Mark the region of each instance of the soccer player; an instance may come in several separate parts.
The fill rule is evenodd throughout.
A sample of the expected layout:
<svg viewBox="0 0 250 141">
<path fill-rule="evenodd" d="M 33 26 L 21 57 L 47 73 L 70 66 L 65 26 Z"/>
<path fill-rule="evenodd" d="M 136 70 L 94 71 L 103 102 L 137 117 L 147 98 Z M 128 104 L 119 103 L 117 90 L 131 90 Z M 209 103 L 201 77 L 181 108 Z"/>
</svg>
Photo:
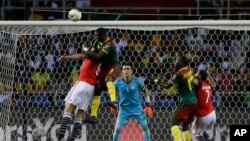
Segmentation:
<svg viewBox="0 0 250 141">
<path fill-rule="evenodd" d="M 107 89 L 110 96 L 111 102 L 108 104 L 112 107 L 115 108 L 115 106 L 114 102 L 116 99 L 116 90 L 114 85 L 113 82 L 116 78 L 120 76 L 120 67 L 118 57 L 118 55 L 116 51 L 116 47 L 114 41 L 107 34 L 107 29 L 102 28 L 98 28 L 95 33 L 96 39 L 94 46 L 95 49 L 99 50 L 99 52 L 93 52 L 89 50 L 86 48 L 84 48 L 85 53 L 86 51 L 87 58 L 93 59 L 101 61 L 102 65 L 100 69 L 101 71 L 99 76 L 98 77 L 98 84 L 95 89 L 95 93 L 92 101 L 91 108 L 91 117 L 83 120 L 84 123 L 96 124 L 98 120 L 97 119 L 97 114 L 100 103 L 100 99 L 102 91 Z"/>
<path fill-rule="evenodd" d="M 212 88 L 216 88 L 216 84 L 210 74 L 210 69 L 209 66 L 207 72 L 203 70 L 198 71 L 196 75 L 198 82 L 196 86 L 195 85 L 196 91 L 196 96 L 198 100 L 198 108 L 196 114 L 197 119 L 196 120 L 194 123 L 195 125 L 194 129 L 197 130 L 195 133 L 196 138 L 200 141 L 211 141 L 213 133 L 212 135 L 214 125 L 216 122 L 216 116 L 214 108 L 212 102 Z M 197 124 L 197 128 L 196 126 Z"/>
<path fill-rule="evenodd" d="M 147 123 L 147 119 L 145 115 L 145 112 L 149 118 L 153 116 L 153 110 L 150 105 L 150 96 L 146 87 L 143 82 L 136 77 L 131 74 L 133 74 L 132 69 L 132 64 L 130 63 L 126 63 L 122 65 L 122 77 L 118 78 L 114 83 L 115 83 L 115 87 L 119 93 L 119 110 L 116 124 L 113 136 L 113 141 L 117 141 L 119 140 L 119 136 L 123 125 L 127 124 L 129 120 L 129 118 L 134 117 L 140 125 L 143 131 L 144 139 L 144 141 L 150 141 L 150 132 Z M 139 90 L 145 91 L 144 92 L 144 93 L 146 105 L 144 109 L 142 108 L 141 101 L 139 94 Z"/>
<path fill-rule="evenodd" d="M 89 105 L 93 97 L 94 93 L 95 86 L 97 85 L 97 78 L 101 64 L 99 61 L 86 58 L 86 53 L 81 53 L 83 54 L 76 54 L 68 56 L 60 56 L 59 61 L 67 59 L 81 59 L 85 58 L 85 59 L 80 69 L 80 73 L 78 79 L 67 95 L 65 99 L 65 106 L 63 116 L 61 120 L 60 127 L 57 133 L 57 137 L 59 141 L 63 140 L 65 133 L 69 123 L 71 120 L 72 116 L 72 112 L 76 109 L 76 113 L 74 117 L 74 124 L 72 132 L 70 139 L 70 141 L 74 141 L 78 136 L 80 136 L 82 124 L 82 120 L 85 112 L 86 112 Z"/>
<path fill-rule="evenodd" d="M 183 133 L 184 141 L 191 141 L 191 134 L 189 130 L 189 125 L 193 120 L 197 106 L 197 100 L 192 84 L 193 86 L 194 79 L 191 67 L 189 67 L 189 62 L 187 58 L 185 56 L 178 54 L 177 56 L 177 60 L 175 66 L 175 74 L 172 79 L 171 81 L 170 79 L 167 85 L 162 84 L 157 80 L 154 81 L 163 88 L 169 88 L 175 85 L 176 85 L 177 88 L 179 93 L 180 99 L 179 103 L 174 111 L 171 123 L 171 133 L 174 139 L 174 141 L 182 141 L 182 131 Z M 182 130 L 181 132 L 180 125 L 181 123 L 182 125 Z"/>
</svg>

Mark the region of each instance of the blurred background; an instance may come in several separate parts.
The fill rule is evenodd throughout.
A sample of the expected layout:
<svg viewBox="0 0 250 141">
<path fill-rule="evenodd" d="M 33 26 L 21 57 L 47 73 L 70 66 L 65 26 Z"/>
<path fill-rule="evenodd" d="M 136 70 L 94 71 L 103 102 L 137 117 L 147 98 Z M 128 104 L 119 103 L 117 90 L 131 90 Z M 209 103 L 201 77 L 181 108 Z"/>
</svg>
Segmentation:
<svg viewBox="0 0 250 141">
<path fill-rule="evenodd" d="M 82 20 L 186 20 L 209 19 L 231 19 L 235 20 L 244 19 L 249 19 L 250 7 L 250 0 L 157 0 L 157 2 L 150 0 L 111 0 L 107 1 L 95 0 L 1 0 L 0 4 L 1 8 L 0 20 L 63 20 L 67 19 L 67 12 L 73 8 L 77 8 L 83 12 L 83 16 Z"/>
</svg>

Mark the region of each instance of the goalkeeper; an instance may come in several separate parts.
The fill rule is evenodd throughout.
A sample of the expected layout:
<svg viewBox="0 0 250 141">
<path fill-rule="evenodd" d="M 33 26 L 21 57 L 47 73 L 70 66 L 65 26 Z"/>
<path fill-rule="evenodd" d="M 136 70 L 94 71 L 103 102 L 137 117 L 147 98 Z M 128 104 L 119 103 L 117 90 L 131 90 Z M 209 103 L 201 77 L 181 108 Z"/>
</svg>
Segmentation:
<svg viewBox="0 0 250 141">
<path fill-rule="evenodd" d="M 96 42 L 95 42 L 94 46 L 95 50 L 99 50 L 99 52 L 98 53 L 91 51 L 86 47 L 83 47 L 83 49 L 86 53 L 87 57 L 88 58 L 101 61 L 102 65 L 100 68 L 100 74 L 98 77 L 98 84 L 95 89 L 95 93 L 91 104 L 91 117 L 83 120 L 84 123 L 95 124 L 97 123 L 97 114 L 99 107 L 101 94 L 103 90 L 108 90 L 108 92 L 110 96 L 111 101 L 109 104 L 114 106 L 113 102 L 116 100 L 116 93 L 115 88 L 113 82 L 116 78 L 120 76 L 120 67 L 118 59 L 118 55 L 116 49 L 115 43 L 114 42 L 107 34 L 107 29 L 102 28 L 98 28 L 95 33 Z"/>
<path fill-rule="evenodd" d="M 113 136 L 113 141 L 118 141 L 121 130 L 123 125 L 127 124 L 129 120 L 129 118 L 134 117 L 140 125 L 143 131 L 144 139 L 144 141 L 150 141 L 150 132 L 147 123 L 147 119 L 145 115 L 145 112 L 149 118 L 153 116 L 153 110 L 150 105 L 150 97 L 147 89 L 143 82 L 136 77 L 132 75 L 132 64 L 130 63 L 124 63 L 122 67 L 122 77 L 118 78 L 114 83 L 116 88 L 119 92 L 119 109 L 118 116 Z M 143 90 L 144 92 L 145 99 L 146 103 L 144 110 L 142 109 L 141 100 L 139 94 L 139 90 Z"/>
<path fill-rule="evenodd" d="M 191 134 L 189 130 L 189 125 L 193 120 L 195 113 L 196 110 L 198 106 L 197 103 L 197 99 L 195 95 L 195 93 L 192 87 L 194 82 L 194 78 L 193 75 L 192 70 L 189 66 L 189 62 L 187 58 L 181 54 L 177 54 L 177 60 L 175 66 L 175 74 L 172 80 L 169 81 L 167 85 L 162 85 L 164 84 L 159 83 L 159 81 L 155 80 L 156 83 L 162 87 L 160 88 L 169 88 L 175 85 L 177 86 L 180 98 L 180 101 L 176 109 L 173 114 L 173 116 L 171 122 L 171 133 L 174 139 L 174 141 L 182 141 L 182 133 L 183 131 L 183 135 L 184 141 L 191 141 Z M 180 126 L 182 123 L 182 132 Z"/>
</svg>

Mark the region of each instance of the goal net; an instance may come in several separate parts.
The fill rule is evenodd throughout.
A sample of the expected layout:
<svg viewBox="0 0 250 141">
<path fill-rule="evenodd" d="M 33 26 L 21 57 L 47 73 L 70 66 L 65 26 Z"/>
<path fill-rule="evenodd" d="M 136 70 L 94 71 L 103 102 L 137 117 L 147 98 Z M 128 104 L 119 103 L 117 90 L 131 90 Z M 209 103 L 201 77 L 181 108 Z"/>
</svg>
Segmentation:
<svg viewBox="0 0 250 141">
<path fill-rule="evenodd" d="M 109 29 L 109 36 L 113 38 L 116 44 L 120 62 L 128 61 L 132 61 L 135 69 L 133 74 L 144 81 L 151 93 L 151 103 L 155 111 L 154 117 L 148 120 L 152 141 L 156 141 L 171 140 L 170 127 L 170 123 L 173 111 L 179 100 L 174 89 L 161 92 L 152 81 L 154 78 L 169 79 L 170 75 L 173 70 L 172 65 L 175 60 L 175 53 L 180 51 L 186 54 L 191 61 L 191 66 L 197 70 L 206 70 L 209 63 L 212 68 L 212 75 L 217 82 L 217 86 L 213 93 L 213 103 L 216 111 L 217 119 L 214 131 L 214 141 L 229 141 L 229 125 L 236 124 L 250 124 L 249 112 L 250 98 L 250 50 L 249 46 L 250 32 L 249 33 L 250 22 L 244 21 L 159 21 L 155 22 L 151 21 L 109 21 L 95 22 L 87 21 L 81 22 L 59 21 L 33 22 L 32 21 L 20 22 L 5 21 L 7 22 L 0 22 L 0 141 L 32 141 L 38 140 L 47 141 L 56 140 L 56 134 L 64 106 L 64 99 L 67 93 L 73 84 L 77 79 L 79 69 L 82 62 L 80 61 L 68 60 L 64 62 L 58 62 L 57 59 L 62 55 L 67 55 L 82 52 L 81 44 L 91 45 L 94 39 L 94 30 L 100 27 L 104 27 Z M 103 92 L 100 109 L 98 114 L 99 122 L 96 126 L 84 125 L 80 141 L 107 141 L 112 139 L 116 115 L 109 113 L 107 109 L 107 103 L 109 99 L 106 92 Z M 142 131 L 132 118 L 128 125 L 124 126 L 121 135 L 121 141 L 142 141 Z M 36 138 L 32 135 L 32 131 L 37 128 L 43 128 L 47 130 L 47 135 L 40 138 Z M 69 134 L 69 129 L 66 134 L 65 139 Z"/>
</svg>

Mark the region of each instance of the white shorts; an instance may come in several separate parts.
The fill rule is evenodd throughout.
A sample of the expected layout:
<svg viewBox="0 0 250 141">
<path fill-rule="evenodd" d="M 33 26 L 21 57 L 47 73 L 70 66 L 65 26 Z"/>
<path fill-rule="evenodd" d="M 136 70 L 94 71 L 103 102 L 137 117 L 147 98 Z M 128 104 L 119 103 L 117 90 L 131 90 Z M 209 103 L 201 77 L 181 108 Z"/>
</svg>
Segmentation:
<svg viewBox="0 0 250 141">
<path fill-rule="evenodd" d="M 67 95 L 65 99 L 65 103 L 66 102 L 73 104 L 75 107 L 76 105 L 78 109 L 81 109 L 85 111 L 87 110 L 89 105 L 92 100 L 94 93 L 95 86 L 90 84 L 83 81 L 76 81 L 76 82 L 71 89 Z"/>
<path fill-rule="evenodd" d="M 213 132 L 214 126 L 216 122 L 216 116 L 215 111 L 212 111 L 212 112 L 205 116 L 201 117 L 196 117 L 192 124 L 192 133 L 194 136 L 198 136 L 203 134 L 205 131 L 208 135 L 210 140 L 213 136 Z M 193 140 L 195 140 L 194 138 Z"/>
<path fill-rule="evenodd" d="M 198 117 L 198 122 L 199 126 L 201 129 L 202 130 L 209 130 L 213 129 L 213 127 L 216 122 L 216 115 L 214 110 L 212 113 L 211 111 L 211 113 L 207 115 L 202 117 Z"/>
</svg>

